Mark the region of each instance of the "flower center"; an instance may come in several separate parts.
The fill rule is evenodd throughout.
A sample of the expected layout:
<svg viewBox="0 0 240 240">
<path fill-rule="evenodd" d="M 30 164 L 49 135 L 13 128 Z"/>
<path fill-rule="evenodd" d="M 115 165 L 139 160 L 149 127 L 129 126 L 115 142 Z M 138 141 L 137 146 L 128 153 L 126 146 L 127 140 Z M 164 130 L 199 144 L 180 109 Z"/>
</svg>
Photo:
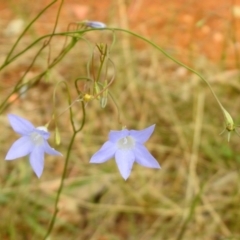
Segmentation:
<svg viewBox="0 0 240 240">
<path fill-rule="evenodd" d="M 43 137 L 38 133 L 36 132 L 32 132 L 30 135 L 30 137 L 32 141 L 34 144 L 35 145 L 42 145 L 44 141 Z"/>
<path fill-rule="evenodd" d="M 117 144 L 118 148 L 124 150 L 128 150 L 133 148 L 135 144 L 135 140 L 130 136 L 126 136 L 128 137 L 120 138 L 122 139 L 118 140 Z"/>
</svg>

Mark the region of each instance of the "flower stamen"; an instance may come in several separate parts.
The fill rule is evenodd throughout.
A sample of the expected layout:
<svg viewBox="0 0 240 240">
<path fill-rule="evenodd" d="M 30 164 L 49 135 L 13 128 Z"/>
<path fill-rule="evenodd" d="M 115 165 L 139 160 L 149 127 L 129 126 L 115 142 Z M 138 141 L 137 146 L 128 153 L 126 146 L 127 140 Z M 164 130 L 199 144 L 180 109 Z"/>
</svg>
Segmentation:
<svg viewBox="0 0 240 240">
<path fill-rule="evenodd" d="M 42 136 L 37 132 L 32 132 L 30 135 L 30 137 L 33 143 L 38 146 L 43 144 L 44 140 Z"/>
<path fill-rule="evenodd" d="M 127 137 L 122 138 L 119 140 L 118 140 L 117 144 L 119 149 L 127 150 L 129 149 L 133 149 L 135 145 L 135 141 L 131 136 L 127 136 Z"/>
</svg>

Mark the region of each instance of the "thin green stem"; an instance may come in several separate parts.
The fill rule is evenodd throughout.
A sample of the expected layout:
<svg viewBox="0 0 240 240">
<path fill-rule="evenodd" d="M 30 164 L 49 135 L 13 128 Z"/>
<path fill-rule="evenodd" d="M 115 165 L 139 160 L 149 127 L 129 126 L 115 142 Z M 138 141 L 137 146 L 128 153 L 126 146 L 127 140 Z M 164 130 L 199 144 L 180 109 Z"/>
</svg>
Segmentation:
<svg viewBox="0 0 240 240">
<path fill-rule="evenodd" d="M 101 61 L 100 66 L 97 73 L 97 77 L 95 81 L 96 82 L 98 82 L 100 78 L 100 75 L 102 71 L 103 66 L 105 59 L 105 54 L 102 61 L 101 59 Z"/>
<path fill-rule="evenodd" d="M 77 43 L 78 39 L 74 38 L 73 37 L 71 41 L 68 45 L 61 53 L 57 58 L 53 60 L 53 62 L 49 65 L 48 69 L 50 69 L 63 59 L 64 56 L 73 48 L 76 43 Z"/>
<path fill-rule="evenodd" d="M 7 62 L 8 64 L 9 59 L 11 56 L 16 47 L 24 35 L 37 19 L 49 8 L 56 2 L 59 0 L 54 0 L 41 11 L 37 15 L 27 26 L 24 30 L 20 35 L 14 44 L 7 56 L 3 64 L 4 67 Z"/>
<path fill-rule="evenodd" d="M 30 83 L 30 81 L 27 83 L 26 84 L 28 85 L 28 89 L 37 84 L 44 75 L 58 63 L 63 59 L 63 58 L 71 49 L 76 44 L 77 40 L 74 38 L 72 38 L 72 40 L 66 48 L 60 53 L 62 54 L 58 56 L 48 67 L 49 68 L 45 70 L 37 76 L 32 79 L 32 83 Z M 14 92 L 16 92 L 24 85 L 20 85 L 20 84 L 22 80 L 21 78 L 20 80 L 11 92 L 0 105 L 0 113 L 1 113 L 11 104 L 7 102 L 9 101 L 8 100 Z M 38 56 L 39 54 L 39 52 L 35 55 Z M 39 51 L 42 51 L 43 46 L 42 48 Z M 29 65 L 32 66 L 33 64 Z"/>
<path fill-rule="evenodd" d="M 71 139 L 68 147 L 67 154 L 65 160 L 64 168 L 63 173 L 61 179 L 60 185 L 58 189 L 57 194 L 55 201 L 54 208 L 54 213 L 53 213 L 51 221 L 49 225 L 48 230 L 46 234 L 43 239 L 46 240 L 50 234 L 53 228 L 56 218 L 58 211 L 58 204 L 60 197 L 64 184 L 64 180 L 66 176 L 67 171 L 67 167 L 69 162 L 71 150 L 73 144 L 77 133 L 75 132 L 74 132 Z"/>
<path fill-rule="evenodd" d="M 71 123 L 73 130 L 73 134 L 72 136 L 68 147 L 67 150 L 63 172 L 61 179 L 60 185 L 58 189 L 57 194 L 55 201 L 54 208 L 54 212 L 51 219 L 48 230 L 47 230 L 46 234 L 43 239 L 46 240 L 50 234 L 53 228 L 54 224 L 55 223 L 58 211 L 58 205 L 60 197 L 61 194 L 63 189 L 64 183 L 65 177 L 66 179 L 68 165 L 70 157 L 72 147 L 76 136 L 82 129 L 84 127 L 85 121 L 86 116 L 84 103 L 82 101 L 82 106 L 83 116 L 81 126 L 77 129 L 76 129 L 73 118 L 73 114 L 72 109 L 71 107 L 69 108 L 70 114 Z M 68 100 L 70 106 L 71 106 L 71 102 L 69 97 Z"/>
<path fill-rule="evenodd" d="M 209 88 L 218 104 L 224 115 L 226 110 L 225 109 L 219 100 L 212 88 L 209 82 L 199 73 L 193 69 L 189 67 L 173 57 L 160 47 L 159 46 L 148 39 L 139 35 L 139 34 L 129 31 L 129 30 L 117 28 L 109 29 L 106 28 L 106 30 L 124 32 L 136 37 L 144 41 L 159 50 L 163 54 L 174 62 L 181 66 L 182 66 L 198 76 L 201 80 L 205 82 Z M 41 37 L 31 44 L 26 48 L 5 63 L 0 69 L 0 70 L 29 49 L 33 46 L 38 42 L 50 36 L 76 36 L 76 34 L 81 35 L 84 33 L 91 31 L 99 31 L 99 29 L 86 29 L 81 31 L 65 32 L 50 34 Z"/>
<path fill-rule="evenodd" d="M 36 55 L 34 56 L 33 60 L 23 75 L 18 81 L 15 85 L 13 89 L 9 95 L 3 100 L 0 106 L 0 113 L 2 113 L 6 106 L 9 99 L 12 95 L 13 93 L 18 91 L 23 85 L 21 84 L 27 73 L 29 72 L 36 60 L 39 55 L 45 47 L 45 45 L 43 45 L 38 51 Z"/>
<path fill-rule="evenodd" d="M 57 14 L 55 22 L 52 33 L 47 43 L 48 45 L 51 41 L 51 40 L 55 33 L 57 26 L 60 14 L 63 4 L 64 0 L 61 0 L 61 2 L 57 12 Z"/>
<path fill-rule="evenodd" d="M 219 100 L 212 88 L 209 82 L 199 73 L 193 69 L 189 67 L 173 57 L 160 47 L 151 41 L 144 37 L 143 37 L 136 33 L 132 32 L 128 30 L 116 28 L 113 29 L 113 31 L 118 31 L 127 33 L 140 39 L 146 42 L 154 47 L 159 50 L 163 54 L 174 62 L 181 66 L 182 66 L 198 76 L 201 80 L 205 82 L 211 91 L 214 97 L 223 113 L 224 114 L 226 110 L 225 109 Z"/>
<path fill-rule="evenodd" d="M 49 37 L 54 36 L 65 36 L 79 38 L 82 34 L 86 32 L 96 30 L 94 29 L 87 29 L 87 30 L 75 32 L 69 32 L 53 33 L 45 35 L 39 38 L 32 43 L 24 49 L 18 53 L 10 59 L 8 57 L 8 60 L 4 62 L 4 63 L 0 68 L 1 71 L 4 68 L 20 56 L 24 53 L 28 51 L 30 49 L 35 45 L 41 41 Z"/>
</svg>

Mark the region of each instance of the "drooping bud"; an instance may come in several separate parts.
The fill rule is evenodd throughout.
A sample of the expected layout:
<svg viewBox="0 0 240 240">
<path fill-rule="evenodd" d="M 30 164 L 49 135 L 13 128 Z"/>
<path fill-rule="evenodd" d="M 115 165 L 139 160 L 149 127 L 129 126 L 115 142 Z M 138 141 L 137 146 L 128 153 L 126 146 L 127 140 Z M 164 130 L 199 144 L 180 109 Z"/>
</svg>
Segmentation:
<svg viewBox="0 0 240 240">
<path fill-rule="evenodd" d="M 84 22 L 87 27 L 95 28 L 99 29 L 104 28 L 106 28 L 106 24 L 103 23 L 98 21 L 89 21 L 87 20 Z"/>
<path fill-rule="evenodd" d="M 224 117 L 225 121 L 226 129 L 228 132 L 228 143 L 230 140 L 232 130 L 233 131 L 235 131 L 235 125 L 233 120 L 230 114 L 223 108 L 222 111 L 223 109 Z"/>
<path fill-rule="evenodd" d="M 108 91 L 107 87 L 108 83 L 106 79 L 104 82 L 103 88 L 105 89 L 105 88 L 107 89 L 103 92 L 101 97 L 100 98 L 100 106 L 103 108 L 105 108 L 107 104 L 108 98 Z"/>
<path fill-rule="evenodd" d="M 100 93 L 100 89 L 98 83 L 96 82 L 94 82 L 94 90 L 96 94 L 99 94 Z M 97 95 L 97 99 L 100 99 L 99 95 L 98 97 Z"/>
<path fill-rule="evenodd" d="M 100 106 L 103 108 L 105 108 L 107 104 L 108 99 L 106 98 L 108 97 L 101 97 L 100 100 Z M 106 91 L 107 91 L 107 90 L 106 89 Z"/>
<path fill-rule="evenodd" d="M 223 108 L 224 116 L 225 120 L 226 128 L 228 131 L 234 131 L 235 129 L 234 121 L 233 120 L 230 114 L 224 109 Z"/>
<path fill-rule="evenodd" d="M 55 141 L 58 146 L 61 142 L 61 138 L 59 130 L 57 126 L 56 125 L 55 132 Z"/>
</svg>

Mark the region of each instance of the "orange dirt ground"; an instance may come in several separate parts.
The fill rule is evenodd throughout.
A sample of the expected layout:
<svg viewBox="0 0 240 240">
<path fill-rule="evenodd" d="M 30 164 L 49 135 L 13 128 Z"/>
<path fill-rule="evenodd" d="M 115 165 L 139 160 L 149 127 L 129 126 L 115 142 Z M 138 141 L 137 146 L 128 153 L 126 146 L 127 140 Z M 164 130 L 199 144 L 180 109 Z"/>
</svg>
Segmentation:
<svg viewBox="0 0 240 240">
<path fill-rule="evenodd" d="M 107 23 L 111 27 L 116 27 L 127 28 L 151 39 L 162 47 L 173 49 L 183 61 L 189 52 L 195 56 L 200 54 L 208 59 L 218 62 L 225 55 L 228 67 L 235 68 L 235 64 L 236 52 L 239 51 L 240 45 L 239 41 L 240 37 L 240 0 L 233 1 L 225 0 L 172 0 L 168 1 L 162 0 L 135 0 L 129 1 L 125 0 L 103 0 L 99 1 L 91 0 L 65 0 L 62 9 L 58 27 L 58 30 L 66 30 L 67 26 L 70 22 L 80 21 L 85 19 L 102 21 Z M 37 0 L 33 1 L 19 0 L 17 6 L 14 0 L 6 1 L 0 0 L 0 25 L 2 29 L 0 38 L 4 37 L 2 32 L 12 19 L 17 18 L 22 18 L 31 19 L 45 6 L 52 1 L 46 0 Z M 62 1 L 58 0 L 38 21 L 35 26 L 39 34 L 48 32 L 52 29 L 57 9 Z"/>
</svg>

